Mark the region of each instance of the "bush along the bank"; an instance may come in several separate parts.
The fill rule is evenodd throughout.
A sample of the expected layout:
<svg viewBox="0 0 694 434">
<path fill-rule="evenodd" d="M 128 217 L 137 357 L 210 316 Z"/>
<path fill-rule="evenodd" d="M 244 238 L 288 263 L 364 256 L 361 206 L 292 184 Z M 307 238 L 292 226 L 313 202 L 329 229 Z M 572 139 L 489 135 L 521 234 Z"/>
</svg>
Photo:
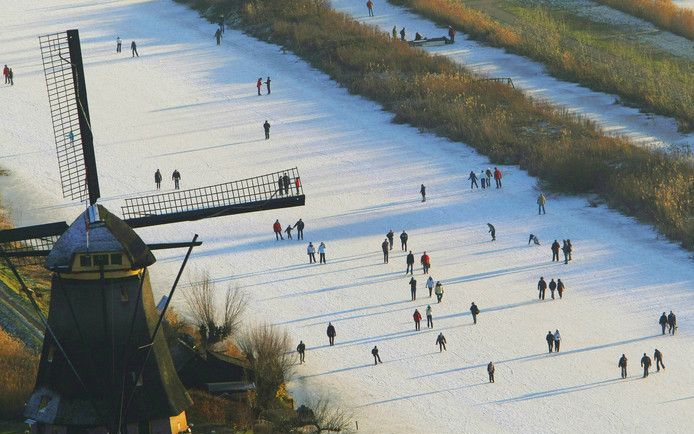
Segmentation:
<svg viewBox="0 0 694 434">
<path fill-rule="evenodd" d="M 214 21 L 223 13 L 251 35 L 288 48 L 315 67 L 325 72 L 352 92 L 370 98 L 395 114 L 395 121 L 426 129 L 453 140 L 464 142 L 490 157 L 496 163 L 515 164 L 547 182 L 557 191 L 573 193 L 598 193 L 612 206 L 654 225 L 671 239 L 680 241 L 688 248 L 694 248 L 694 220 L 692 214 L 694 195 L 694 168 L 689 160 L 666 155 L 635 146 L 625 139 L 604 135 L 588 120 L 576 117 L 499 83 L 480 81 L 464 69 L 444 57 L 434 57 L 393 39 L 369 26 L 361 24 L 331 9 L 325 0 L 177 0 L 192 5 Z"/>
</svg>

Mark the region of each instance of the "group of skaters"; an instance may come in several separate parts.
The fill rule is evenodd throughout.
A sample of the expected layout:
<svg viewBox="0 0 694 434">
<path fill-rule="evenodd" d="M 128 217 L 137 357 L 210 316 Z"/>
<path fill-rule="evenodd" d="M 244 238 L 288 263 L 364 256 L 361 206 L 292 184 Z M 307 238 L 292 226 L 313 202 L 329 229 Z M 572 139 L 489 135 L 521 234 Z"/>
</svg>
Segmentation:
<svg viewBox="0 0 694 434">
<path fill-rule="evenodd" d="M 401 42 L 406 42 L 406 30 L 403 26 L 399 32 L 396 27 L 398 26 L 394 25 L 391 32 L 393 40 L 397 40 L 399 36 Z M 455 43 L 455 37 L 457 32 L 452 26 L 448 26 L 448 36 L 451 43 Z M 427 38 L 418 32 L 415 33 L 414 41 L 418 41 L 423 40 Z M 373 3 L 369 0 L 367 4 L 372 3 L 372 7 L 369 10 L 369 15 L 373 17 Z"/>
<path fill-rule="evenodd" d="M 554 278 L 550 280 L 549 285 L 544 279 L 544 277 L 541 277 L 537 284 L 538 294 L 538 300 L 545 300 L 546 290 L 549 288 L 551 296 L 551 299 L 555 299 L 555 291 L 557 292 L 560 299 L 562 298 L 565 287 L 564 283 L 559 279 L 555 282 Z"/>
<path fill-rule="evenodd" d="M 13 85 L 13 78 L 14 76 L 12 68 L 9 68 L 7 64 L 5 64 L 3 69 L 4 83 L 5 84 Z"/>
<path fill-rule="evenodd" d="M 501 171 L 495 166 L 493 173 L 490 169 L 482 170 L 479 176 L 473 171 L 470 172 L 468 179 L 470 182 L 470 189 L 479 188 L 478 181 L 479 179 L 481 186 L 482 189 L 491 188 L 492 186 L 491 180 L 494 178 L 497 189 L 502 188 L 502 179 L 503 175 Z"/>
<path fill-rule="evenodd" d="M 563 240 L 561 246 L 558 241 L 555 239 L 551 246 L 552 256 L 552 262 L 557 261 L 555 262 L 560 262 L 559 255 L 560 248 L 563 253 L 564 257 L 564 264 L 568 264 L 568 262 L 572 260 L 572 244 L 570 239 Z"/>
<path fill-rule="evenodd" d="M 174 183 L 174 189 L 178 190 L 180 187 L 181 174 L 176 168 L 172 174 L 171 178 Z M 159 169 L 157 169 L 154 175 L 154 179 L 157 190 L 161 189 L 161 183 L 163 178 L 161 173 Z"/>
<path fill-rule="evenodd" d="M 288 225 L 284 231 L 287 235 L 287 239 L 292 239 L 292 232 L 295 228 L 297 231 L 297 240 L 304 240 L 304 235 L 303 233 L 305 225 L 301 218 L 293 225 Z M 276 236 L 276 241 L 284 240 L 283 233 L 282 226 L 278 219 L 277 219 L 273 225 L 273 230 Z M 309 243 L 309 246 L 312 246 L 312 243 Z M 312 262 L 315 262 L 315 256 L 314 259 Z M 315 249 L 313 253 L 315 254 Z"/>
<path fill-rule="evenodd" d="M 659 323 L 662 329 L 662 334 L 665 335 L 666 333 L 666 326 L 668 329 L 668 334 L 674 335 L 677 328 L 676 315 L 671 311 L 667 316 L 665 312 L 663 312 L 659 319 Z"/>
<path fill-rule="evenodd" d="M 259 77 L 256 82 L 256 84 L 257 92 L 258 96 L 262 96 L 261 90 L 263 85 L 264 84 L 266 85 L 267 95 L 271 95 L 271 78 L 268 76 L 265 82 L 263 82 L 263 81 L 262 77 Z"/>
<path fill-rule="evenodd" d="M 560 333 L 557 328 L 553 334 L 550 330 L 546 336 L 546 341 L 548 345 L 548 353 L 556 352 L 560 352 L 561 337 Z"/>
<path fill-rule="evenodd" d="M 132 56 L 130 57 L 139 57 L 139 54 L 137 50 L 137 45 L 135 41 L 133 40 L 130 45 L 131 52 Z M 121 54 L 122 50 L 122 41 L 119 35 L 116 39 L 116 52 Z"/>
<path fill-rule="evenodd" d="M 641 360 L 641 366 L 643 369 L 643 378 L 647 378 L 649 374 L 649 370 L 652 365 L 652 359 L 646 354 L 648 353 L 643 353 Z M 618 366 L 621 371 L 621 378 L 624 379 L 628 377 L 627 368 L 628 360 L 624 353 L 618 361 Z M 655 349 L 653 358 L 656 362 L 657 373 L 661 368 L 665 370 L 665 366 L 663 362 L 663 356 L 662 352 L 657 349 Z"/>
<path fill-rule="evenodd" d="M 283 175 L 279 176 L 277 180 L 278 190 L 278 195 L 281 196 L 285 195 L 289 195 L 291 180 L 285 171 Z M 300 177 L 297 176 L 293 182 L 297 195 L 299 195 L 301 186 L 301 182 Z"/>
</svg>

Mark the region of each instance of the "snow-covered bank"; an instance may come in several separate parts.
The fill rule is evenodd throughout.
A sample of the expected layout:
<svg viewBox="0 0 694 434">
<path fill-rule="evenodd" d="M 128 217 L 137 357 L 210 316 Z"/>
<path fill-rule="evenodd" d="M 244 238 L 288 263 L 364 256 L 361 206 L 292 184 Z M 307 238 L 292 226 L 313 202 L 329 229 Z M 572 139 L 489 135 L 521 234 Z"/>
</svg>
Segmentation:
<svg viewBox="0 0 694 434">
<path fill-rule="evenodd" d="M 557 79 L 548 74 L 542 64 L 517 55 L 511 54 L 502 49 L 486 46 L 467 38 L 460 34 L 453 45 L 427 47 L 426 50 L 435 54 L 444 55 L 476 72 L 493 77 L 511 77 L 515 85 L 534 96 L 548 100 L 573 112 L 582 114 L 598 123 L 606 132 L 625 135 L 633 139 L 637 143 L 660 148 L 672 144 L 692 149 L 694 145 L 694 132 L 686 134 L 678 132 L 675 120 L 664 116 L 642 113 L 637 109 L 615 103 L 619 98 L 615 95 L 597 92 L 576 84 Z M 364 4 L 348 0 L 330 0 L 333 7 L 350 15 L 357 20 L 376 26 L 385 32 L 390 33 L 394 24 L 399 29 L 405 27 L 409 39 L 413 39 L 415 32 L 431 37 L 446 35 L 446 31 L 431 21 L 409 12 L 405 8 L 394 6 L 385 1 L 379 2 L 375 9 L 375 17 L 368 17 L 367 10 Z"/>
<path fill-rule="evenodd" d="M 153 191 L 152 174 L 157 167 L 166 175 L 179 168 L 185 189 L 296 166 L 301 170 L 308 206 L 139 231 L 147 241 L 185 240 L 198 232 L 205 244 L 194 252 L 192 267 L 208 267 L 219 285 L 238 285 L 252 294 L 251 321 L 268 321 L 285 326 L 308 345 L 307 360 L 292 387 L 322 388 L 337 394 L 356 408 L 361 432 L 410 432 L 651 432 L 654 426 L 671 433 L 688 432 L 694 375 L 688 364 L 691 356 L 694 270 L 686 252 L 659 239 L 651 229 L 603 208 L 589 208 L 583 198 L 550 197 L 547 216 L 536 216 L 536 180 L 514 167 L 500 167 L 505 173 L 503 190 L 468 191 L 467 172 L 490 167 L 487 160 L 464 146 L 390 122 L 391 116 L 374 104 L 352 96 L 301 61 L 275 47 L 227 29 L 222 47 L 214 46 L 214 27 L 183 7 L 159 0 L 92 3 L 30 0 L 8 10 L 0 60 L 15 65 L 16 86 L 0 88 L 0 104 L 6 108 L 0 134 L 0 163 L 34 188 L 16 199 L 15 207 L 24 209 L 19 224 L 75 218 L 80 208 L 61 199 L 36 34 L 80 27 L 104 205 L 116 212 L 125 195 Z M 380 244 L 390 228 L 410 233 L 410 246 L 418 256 L 425 249 L 433 258 L 432 275 L 446 286 L 443 303 L 433 305 L 435 330 L 414 332 L 410 315 L 428 304 L 419 268 L 419 301 L 410 302 L 403 254 L 395 250 L 388 265 L 381 264 Z M 270 228 L 276 217 L 285 225 L 302 217 L 307 224 L 305 241 L 327 242 L 328 265 L 308 266 L 303 242 L 275 241 Z M 151 271 L 157 292 L 169 289 L 181 252 L 165 252 Z M 637 378 L 639 356 L 656 348 L 664 352 L 667 370 L 644 381 Z M 562 279 L 568 286 L 563 300 L 537 302 L 534 286 L 540 276 Z M 549 240 L 572 238 L 575 258 L 569 266 L 550 263 Z M 658 314 L 671 309 L 678 313 L 680 328 L 676 337 L 659 337 Z M 115 54 L 115 36 L 139 42 L 140 59 Z M 562 331 L 563 352 L 548 357 L 543 337 L 549 329 Z M 254 80 L 270 75 L 274 81 L 273 96 L 255 96 Z M 622 352 L 629 356 L 631 378 L 621 383 L 616 363 Z M 328 348 L 324 330 L 329 320 L 337 326 L 337 346 Z M 487 385 L 485 367 L 491 359 L 497 364 L 497 383 Z M 440 355 L 433 341 L 441 330 L 447 335 L 448 351 Z M 478 325 L 472 327 L 468 307 L 474 300 L 482 310 Z M 378 344 L 384 364 L 374 368 L 369 351 Z M 271 141 L 263 140 L 261 124 L 266 118 L 273 124 Z M 539 234 L 543 247 L 526 246 L 529 232 Z M 490 243 L 485 222 L 496 224 L 498 241 Z M 428 202 L 419 202 L 419 183 L 428 185 Z"/>
</svg>

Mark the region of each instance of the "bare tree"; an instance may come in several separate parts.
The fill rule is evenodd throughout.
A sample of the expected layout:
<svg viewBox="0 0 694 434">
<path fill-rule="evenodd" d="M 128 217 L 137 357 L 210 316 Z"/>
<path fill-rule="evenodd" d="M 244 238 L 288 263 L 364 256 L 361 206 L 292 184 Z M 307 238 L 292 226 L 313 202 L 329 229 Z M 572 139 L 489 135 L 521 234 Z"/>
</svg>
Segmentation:
<svg viewBox="0 0 694 434">
<path fill-rule="evenodd" d="M 207 271 L 196 273 L 193 278 L 189 278 L 189 285 L 184 295 L 187 305 L 187 318 L 197 329 L 200 336 L 202 348 L 206 350 L 213 349 L 215 345 L 220 344 L 237 333 L 248 302 L 245 293 L 236 287 L 229 286 L 224 290 L 222 303 L 217 303 L 217 290 Z"/>
<path fill-rule="evenodd" d="M 306 424 L 315 426 L 318 433 L 327 432 L 350 432 L 352 424 L 353 414 L 341 404 L 337 403 L 329 397 L 319 395 L 307 401 L 307 406 L 313 411 L 312 420 Z"/>
<path fill-rule="evenodd" d="M 295 361 L 290 337 L 286 330 L 270 325 L 259 325 L 250 329 L 237 339 L 237 346 L 247 359 L 253 371 L 254 380 L 256 387 L 256 393 L 257 407 L 262 410 L 268 408 L 281 384 L 287 381 L 293 373 Z"/>
</svg>

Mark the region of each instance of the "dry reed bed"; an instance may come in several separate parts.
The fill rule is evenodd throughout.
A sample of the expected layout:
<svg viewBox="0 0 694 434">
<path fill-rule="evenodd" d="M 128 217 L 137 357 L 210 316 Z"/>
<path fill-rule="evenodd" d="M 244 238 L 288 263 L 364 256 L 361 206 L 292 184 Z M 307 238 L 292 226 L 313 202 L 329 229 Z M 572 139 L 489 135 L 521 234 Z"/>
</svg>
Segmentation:
<svg viewBox="0 0 694 434">
<path fill-rule="evenodd" d="M 652 23 L 660 28 L 690 39 L 694 41 L 694 11 L 676 5 L 670 0 L 596 0 L 597 2 L 614 8 L 643 19 Z"/>
</svg>

